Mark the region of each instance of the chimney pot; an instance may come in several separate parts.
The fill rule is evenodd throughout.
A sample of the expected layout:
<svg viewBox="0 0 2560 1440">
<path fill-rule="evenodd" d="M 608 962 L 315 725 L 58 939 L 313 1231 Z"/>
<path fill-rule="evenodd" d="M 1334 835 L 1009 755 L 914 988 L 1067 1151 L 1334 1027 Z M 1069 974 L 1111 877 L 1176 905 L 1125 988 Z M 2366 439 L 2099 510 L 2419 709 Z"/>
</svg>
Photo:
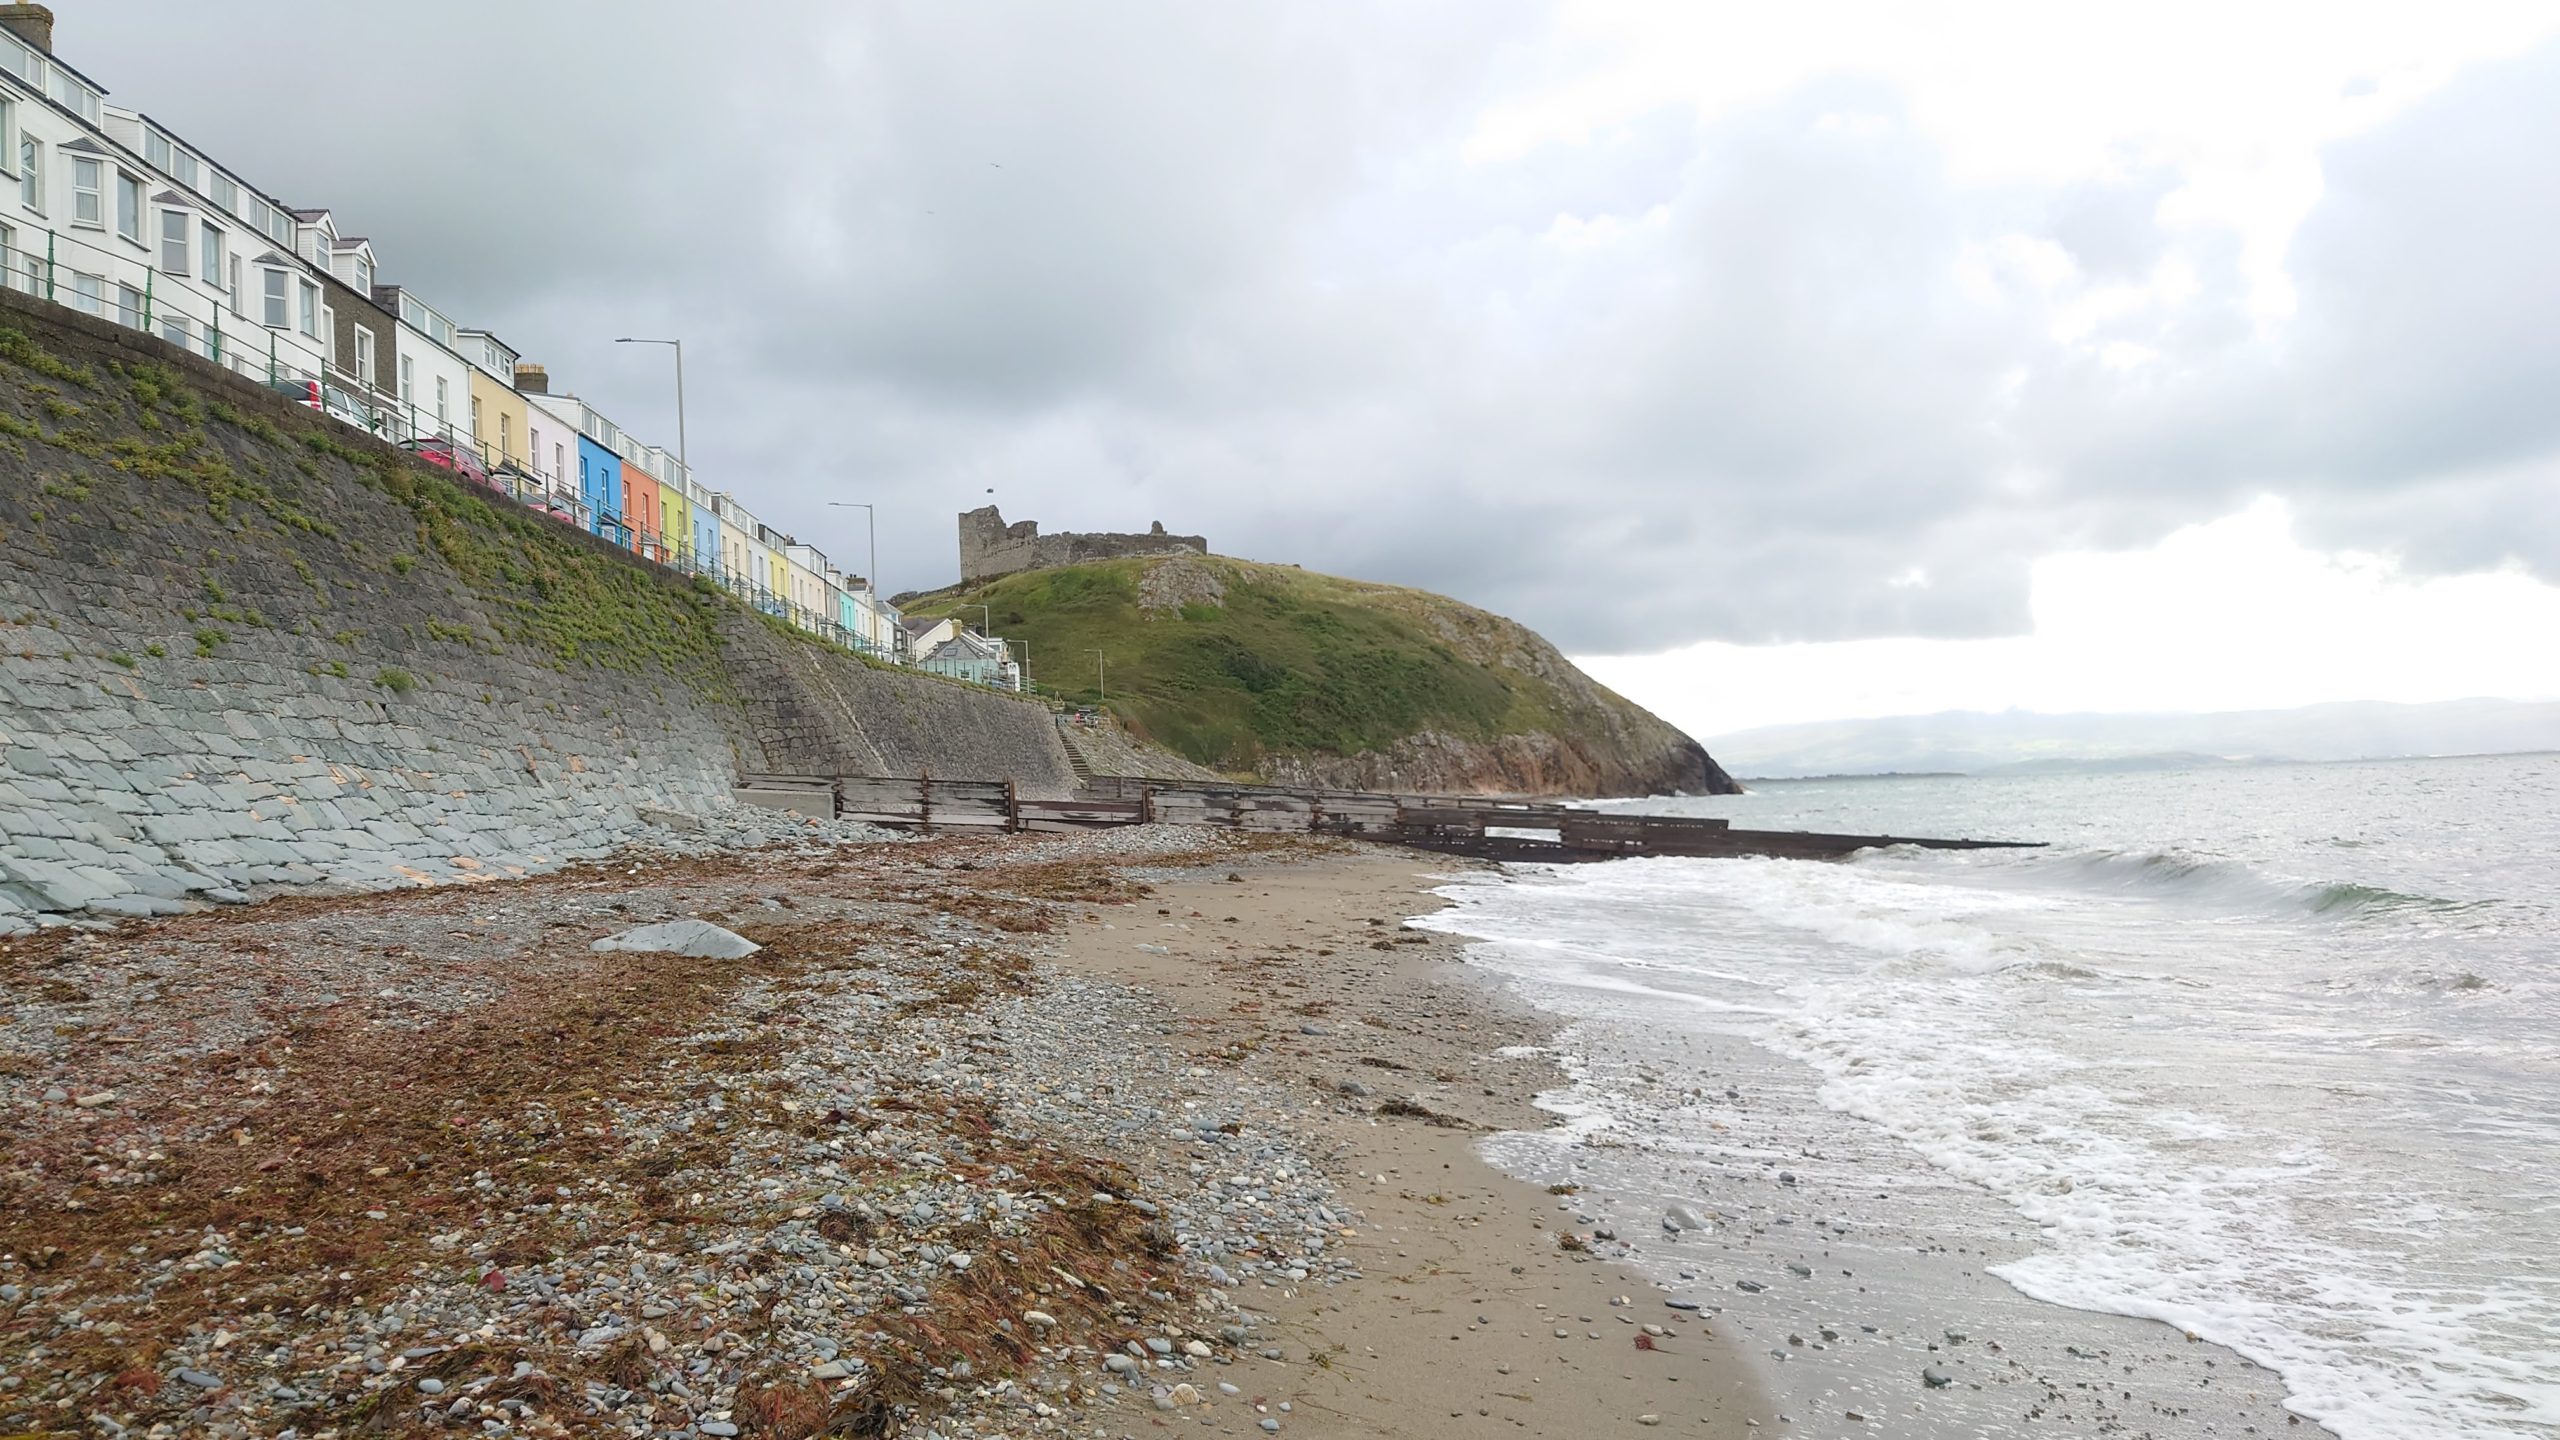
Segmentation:
<svg viewBox="0 0 2560 1440">
<path fill-rule="evenodd" d="M 52 41 L 55 18 L 50 8 L 40 4 L 0 4 L 0 25 L 48 55 L 52 54 Z"/>
<path fill-rule="evenodd" d="M 514 370 L 514 388 L 521 392 L 531 394 L 548 394 L 547 383 L 547 372 L 542 365 L 519 361 Z"/>
</svg>

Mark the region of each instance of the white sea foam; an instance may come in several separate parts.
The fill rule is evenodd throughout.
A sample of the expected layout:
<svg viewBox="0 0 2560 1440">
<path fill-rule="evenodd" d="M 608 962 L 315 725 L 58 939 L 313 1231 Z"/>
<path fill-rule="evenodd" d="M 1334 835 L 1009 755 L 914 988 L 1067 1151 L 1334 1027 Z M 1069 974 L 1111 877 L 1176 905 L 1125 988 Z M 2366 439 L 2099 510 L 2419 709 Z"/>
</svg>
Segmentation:
<svg viewBox="0 0 2560 1440">
<path fill-rule="evenodd" d="M 2041 1248 L 1995 1271 L 2024 1294 L 2065 1305 L 2161 1320 L 2230 1346 L 2282 1375 L 2293 1408 L 2353 1440 L 2560 1436 L 2560 1208 L 2554 1150 L 2551 975 L 2533 967 L 2556 937 L 2538 897 L 2430 897 L 2461 874 L 2305 882 L 2272 866 L 2168 846 L 2116 856 L 1882 856 L 1864 863 L 1653 860 L 1564 869 L 1508 884 L 1463 879 L 1443 891 L 1459 903 L 1423 923 L 1491 940 L 1477 955 L 1592 1031 L 1679 1023 L 1744 1036 L 1817 1072 L 1822 1103 L 1880 1127 L 1929 1164 L 1994 1196 L 2040 1227 Z M 1581 1082 L 1554 1100 L 1574 1136 L 1602 1132 L 1626 1098 Z M 2471 1019 L 2470 996 L 2495 988 L 2523 1012 Z M 2341 976 L 2436 976 L 2430 983 L 2336 981 Z"/>
</svg>

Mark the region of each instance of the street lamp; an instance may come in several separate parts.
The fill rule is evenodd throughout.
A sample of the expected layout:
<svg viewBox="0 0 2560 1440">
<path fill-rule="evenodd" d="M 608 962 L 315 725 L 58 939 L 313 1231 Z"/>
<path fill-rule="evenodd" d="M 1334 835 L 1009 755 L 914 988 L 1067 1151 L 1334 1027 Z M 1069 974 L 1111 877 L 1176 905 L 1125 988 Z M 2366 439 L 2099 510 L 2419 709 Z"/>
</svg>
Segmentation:
<svg viewBox="0 0 2560 1440">
<path fill-rule="evenodd" d="M 1104 653 L 1100 648 L 1089 651 L 1097 658 L 1097 688 L 1100 699 L 1107 704 L 1107 688 Z"/>
<path fill-rule="evenodd" d="M 679 460 L 687 479 L 691 479 L 685 434 L 685 412 L 681 340 L 627 337 L 615 339 L 616 344 L 662 344 L 674 347 L 679 430 Z"/>
<path fill-rule="evenodd" d="M 876 510 L 874 504 L 865 502 L 826 502 L 833 508 L 863 508 L 866 512 L 870 549 L 870 573 L 865 577 L 876 599 L 880 593 L 876 560 Z"/>
</svg>

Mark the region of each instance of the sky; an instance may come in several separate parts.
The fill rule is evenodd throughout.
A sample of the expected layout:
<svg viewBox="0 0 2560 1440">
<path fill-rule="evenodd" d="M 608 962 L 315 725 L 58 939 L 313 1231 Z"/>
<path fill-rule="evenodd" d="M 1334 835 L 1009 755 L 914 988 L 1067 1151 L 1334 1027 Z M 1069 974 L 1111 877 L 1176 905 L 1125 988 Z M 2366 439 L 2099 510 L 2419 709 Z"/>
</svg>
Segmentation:
<svg viewBox="0 0 2560 1440">
<path fill-rule="evenodd" d="M 1613 685 L 1699 735 L 1782 720 L 1956 707 L 2222 709 L 2317 700 L 2560 693 L 2560 7 L 2545 5 L 1636 5 L 1623 0 L 1036 4 L 447 0 L 428 8 L 271 1 L 253 35 L 223 8 L 165 0 L 65 0 L 55 38 L 64 58 L 269 191 L 374 238 L 385 278 L 502 337 L 634 433 L 671 444 L 676 427 L 666 351 L 610 343 L 624 334 L 682 335 L 696 473 L 856 566 L 869 538 L 847 501 L 876 502 L 883 586 L 925 589 L 957 578 L 952 514 L 990 500 L 1047 528 L 1204 532 L 1217 551 L 1437 590 L 1531 623 Z"/>
</svg>

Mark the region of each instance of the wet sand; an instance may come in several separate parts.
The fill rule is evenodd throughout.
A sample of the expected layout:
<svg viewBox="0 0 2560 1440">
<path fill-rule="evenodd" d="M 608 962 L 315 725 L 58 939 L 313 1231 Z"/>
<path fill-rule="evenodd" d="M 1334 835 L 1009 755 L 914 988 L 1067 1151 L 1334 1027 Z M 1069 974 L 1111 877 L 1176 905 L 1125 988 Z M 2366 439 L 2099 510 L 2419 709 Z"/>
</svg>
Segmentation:
<svg viewBox="0 0 2560 1440">
<path fill-rule="evenodd" d="M 1350 1436 L 1626 1436 L 1667 1432 L 1716 1437 L 1771 1433 L 1777 1412 L 1713 1321 L 1666 1306 L 1664 1292 L 1587 1252 L 1553 1195 L 1494 1171 L 1474 1150 L 1486 1132 L 1546 1125 L 1533 1097 L 1562 1078 L 1542 1059 L 1503 1052 L 1541 1043 L 1553 1022 L 1494 993 L 1454 939 L 1400 928 L 1405 918 L 1440 904 L 1427 890 L 1458 861 L 1366 848 L 1320 859 L 1263 858 L 1213 879 L 1159 883 L 1151 902 L 1091 911 L 1062 935 L 1057 964 L 1150 989 L 1179 1008 L 1200 1061 L 1302 1088 L 1318 1105 L 1301 1147 L 1323 1158 L 1340 1197 L 1360 1212 L 1341 1244 L 1367 1278 L 1331 1289 L 1276 1287 L 1235 1291 L 1236 1302 L 1267 1314 L 1286 1343 L 1298 1433 Z"/>
</svg>

